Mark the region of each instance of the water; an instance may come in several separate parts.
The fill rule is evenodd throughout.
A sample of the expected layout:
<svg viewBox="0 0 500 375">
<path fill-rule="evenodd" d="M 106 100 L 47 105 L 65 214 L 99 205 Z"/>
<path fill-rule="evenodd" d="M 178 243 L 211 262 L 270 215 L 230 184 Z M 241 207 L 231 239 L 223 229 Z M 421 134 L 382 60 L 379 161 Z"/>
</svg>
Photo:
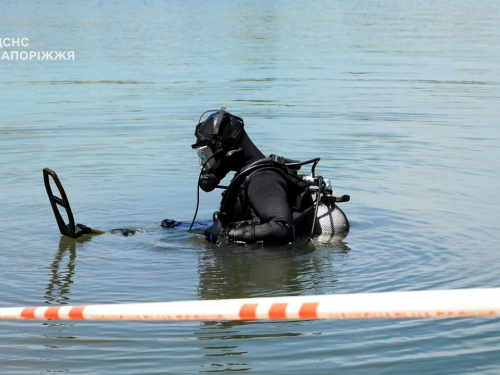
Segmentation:
<svg viewBox="0 0 500 375">
<path fill-rule="evenodd" d="M 87 1 L 76 4 L 54 0 L 26 2 L 6 0 L 1 5 L 0 37 L 29 37 L 29 50 L 75 51 L 75 61 L 0 61 L 0 207 L 1 306 L 116 303 L 486 287 L 498 287 L 500 201 L 498 103 L 500 95 L 500 15 L 495 1 L 321 1 L 220 1 L 216 3 L 197 1 Z M 161 323 L 118 322 L 0 321 L 0 373 L 12 374 L 191 373 L 244 371 L 257 374 L 352 373 L 499 374 L 500 321 L 496 319 L 451 319 L 366 321 L 197 322 Z M 300 243 L 284 248 L 218 248 L 183 230 L 167 231 L 158 225 L 164 217 L 189 222 L 194 211 L 198 160 L 191 148 L 195 123 L 202 111 L 223 105 L 244 118 L 248 133 L 265 154 L 275 153 L 298 159 L 323 158 L 316 171 L 332 179 L 335 194 L 351 194 L 352 201 L 342 206 L 351 221 L 351 234 L 342 242 L 309 246 Z M 131 238 L 108 234 L 78 243 L 59 236 L 42 183 L 43 167 L 55 169 L 64 184 L 78 222 L 106 230 L 121 227 L 142 228 L 144 232 Z M 209 220 L 219 201 L 218 193 L 202 195 L 199 220 Z"/>
</svg>

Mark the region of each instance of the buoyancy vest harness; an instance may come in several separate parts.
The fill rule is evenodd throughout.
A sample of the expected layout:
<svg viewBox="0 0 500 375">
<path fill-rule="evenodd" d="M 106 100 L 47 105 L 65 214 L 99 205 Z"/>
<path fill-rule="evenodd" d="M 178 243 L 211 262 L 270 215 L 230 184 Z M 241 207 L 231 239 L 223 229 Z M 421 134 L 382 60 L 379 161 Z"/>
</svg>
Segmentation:
<svg viewBox="0 0 500 375">
<path fill-rule="evenodd" d="M 261 159 L 246 166 L 235 175 L 228 186 L 223 195 L 219 210 L 221 219 L 223 223 L 228 224 L 239 221 L 245 221 L 249 220 L 258 223 L 258 219 L 251 209 L 247 193 L 247 188 L 253 176 L 262 171 L 273 171 L 284 177 L 288 185 L 288 189 L 289 195 L 288 199 L 291 211 L 294 218 L 294 222 L 300 223 L 304 222 L 311 223 L 311 221 L 300 217 L 305 215 L 312 220 L 313 216 L 313 199 L 309 190 L 309 184 L 296 172 L 300 169 L 300 165 L 293 165 L 294 161 L 275 155 L 270 155 L 270 157 Z M 306 226 L 310 229 L 310 223 Z M 238 211 L 237 215 L 234 214 Z"/>
</svg>

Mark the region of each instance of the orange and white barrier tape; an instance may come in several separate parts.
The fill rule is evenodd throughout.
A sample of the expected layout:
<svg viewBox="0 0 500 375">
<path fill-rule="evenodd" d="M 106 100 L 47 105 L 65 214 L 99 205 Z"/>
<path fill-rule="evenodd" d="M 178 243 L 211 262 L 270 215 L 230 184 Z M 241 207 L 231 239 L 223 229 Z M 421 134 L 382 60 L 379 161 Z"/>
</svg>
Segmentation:
<svg viewBox="0 0 500 375">
<path fill-rule="evenodd" d="M 218 320 L 262 320 L 285 319 L 364 319 L 387 318 L 426 318 L 447 317 L 500 316 L 500 288 L 434 291 L 422 291 L 323 295 L 317 296 L 301 296 L 195 301 L 125 304 L 103 305 L 22 307 L 0 308 L 0 319 L 55 319 L 78 320 L 130 320 L 153 321 L 195 321 Z"/>
</svg>

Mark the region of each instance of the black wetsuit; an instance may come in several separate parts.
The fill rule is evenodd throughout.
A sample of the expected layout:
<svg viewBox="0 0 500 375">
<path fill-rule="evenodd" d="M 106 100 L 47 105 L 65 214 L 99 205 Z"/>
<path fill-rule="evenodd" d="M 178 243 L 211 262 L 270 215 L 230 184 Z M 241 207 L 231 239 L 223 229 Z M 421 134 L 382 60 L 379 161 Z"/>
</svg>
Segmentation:
<svg viewBox="0 0 500 375">
<path fill-rule="evenodd" d="M 206 239 L 215 243 L 219 237 L 227 237 L 231 241 L 250 243 L 259 242 L 285 244 L 292 242 L 298 232 L 302 231 L 300 223 L 305 221 L 301 219 L 306 209 L 313 206 L 313 201 L 307 186 L 300 177 L 289 177 L 296 172 L 287 170 L 283 162 L 280 166 L 276 161 L 261 169 L 253 170 L 251 174 L 243 174 L 248 168 L 268 159 L 254 144 L 243 128 L 241 134 L 232 146 L 235 151 L 231 157 L 226 157 L 218 163 L 216 167 L 206 171 L 206 175 L 213 175 L 219 182 L 230 171 L 237 172 L 225 194 L 221 205 L 222 213 L 219 217 L 218 211 L 214 215 L 214 224 L 205 230 Z M 201 126 L 197 135 L 199 146 L 205 144 L 203 140 L 213 138 L 213 125 L 214 117 L 210 116 Z M 233 131 L 233 117 L 230 124 L 229 120 L 221 122 L 221 139 L 229 139 Z M 212 190 L 214 186 L 209 189 L 202 189 L 206 191 Z M 246 177 L 240 180 L 237 176 Z"/>
<path fill-rule="evenodd" d="M 260 168 L 250 173 L 240 171 L 233 180 L 226 194 L 230 195 L 221 202 L 222 222 L 224 235 L 232 241 L 251 243 L 259 242 L 281 244 L 286 244 L 294 241 L 296 234 L 304 233 L 311 228 L 313 200 L 307 185 L 292 171 L 269 161 L 260 164 Z"/>
<path fill-rule="evenodd" d="M 236 211 L 233 219 L 237 222 L 248 220 L 253 221 L 252 223 L 236 225 L 233 224 L 228 233 L 229 240 L 247 242 L 288 243 L 294 241 L 295 237 L 295 231 L 293 223 L 293 216 L 290 208 L 288 195 L 289 189 L 288 183 L 284 177 L 274 171 L 264 170 L 255 174 L 250 180 L 246 188 L 248 203 L 250 207 L 249 214 L 239 213 L 246 216 L 237 217 L 239 204 L 237 204 L 234 211 Z"/>
</svg>

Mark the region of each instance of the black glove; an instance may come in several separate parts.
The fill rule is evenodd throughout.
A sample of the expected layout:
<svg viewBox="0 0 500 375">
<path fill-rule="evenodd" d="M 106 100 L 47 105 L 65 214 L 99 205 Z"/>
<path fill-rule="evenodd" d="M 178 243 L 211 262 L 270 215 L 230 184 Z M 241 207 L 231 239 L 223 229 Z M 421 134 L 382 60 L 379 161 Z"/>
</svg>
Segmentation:
<svg viewBox="0 0 500 375">
<path fill-rule="evenodd" d="M 212 243 L 216 243 L 219 237 L 226 237 L 227 235 L 227 229 L 224 227 L 222 222 L 219 217 L 220 213 L 218 211 L 214 212 L 213 217 L 214 224 L 205 230 L 205 237 L 208 241 Z"/>
</svg>

